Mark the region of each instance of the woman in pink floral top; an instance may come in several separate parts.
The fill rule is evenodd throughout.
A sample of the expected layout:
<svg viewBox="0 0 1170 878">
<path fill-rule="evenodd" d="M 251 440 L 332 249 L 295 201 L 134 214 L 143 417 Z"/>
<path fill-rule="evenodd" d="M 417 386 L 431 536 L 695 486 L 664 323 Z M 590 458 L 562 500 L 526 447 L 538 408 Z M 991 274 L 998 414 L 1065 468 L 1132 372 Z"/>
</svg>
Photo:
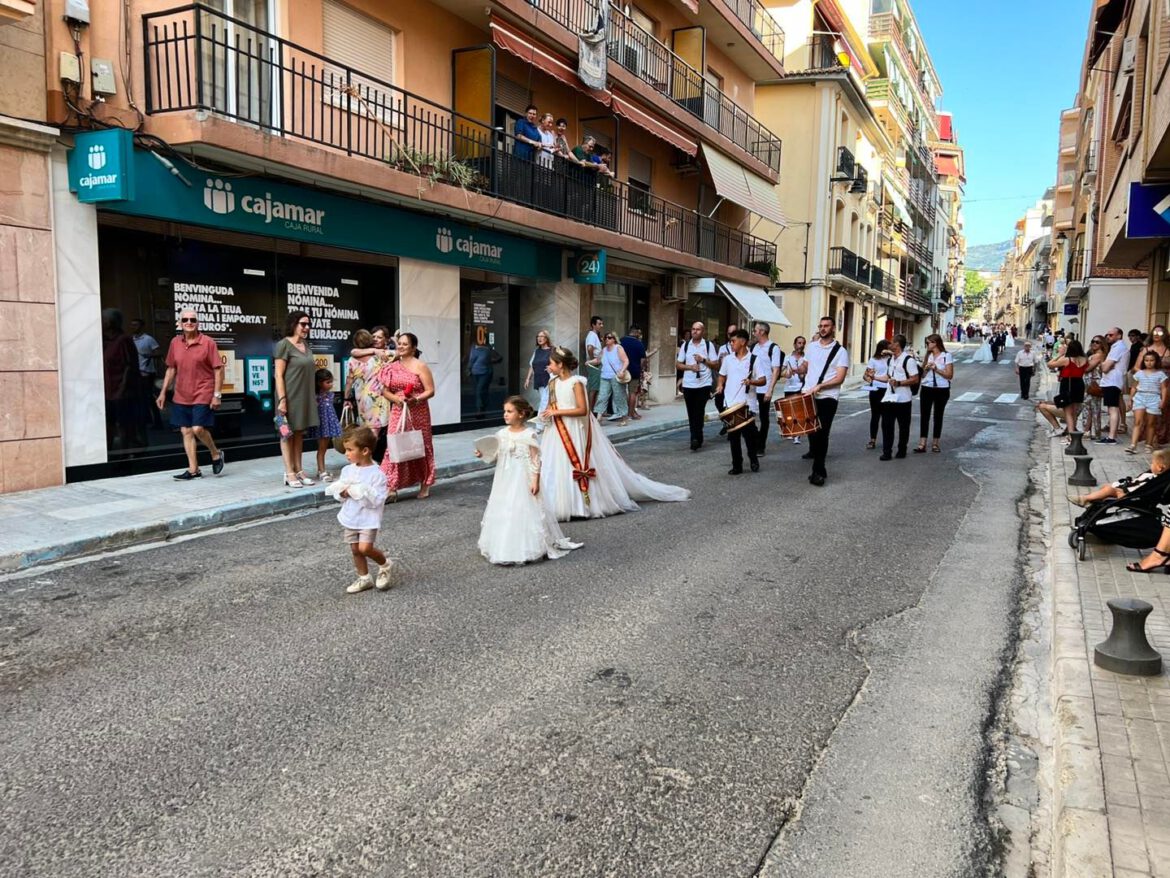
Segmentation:
<svg viewBox="0 0 1170 878">
<path fill-rule="evenodd" d="M 383 458 L 381 468 L 386 476 L 389 493 L 388 502 L 394 502 L 399 489 L 420 484 L 418 499 L 426 499 L 435 480 L 435 466 L 431 418 L 427 400 L 434 396 L 434 381 L 430 368 L 418 358 L 417 336 L 406 331 L 397 337 L 397 359 L 381 369 L 377 379 L 382 388 L 382 395 L 391 403 L 386 432 L 393 434 L 399 432 L 403 404 L 408 406 L 407 427 L 423 432 L 425 457 L 399 464 L 392 463 L 388 454 Z"/>
</svg>

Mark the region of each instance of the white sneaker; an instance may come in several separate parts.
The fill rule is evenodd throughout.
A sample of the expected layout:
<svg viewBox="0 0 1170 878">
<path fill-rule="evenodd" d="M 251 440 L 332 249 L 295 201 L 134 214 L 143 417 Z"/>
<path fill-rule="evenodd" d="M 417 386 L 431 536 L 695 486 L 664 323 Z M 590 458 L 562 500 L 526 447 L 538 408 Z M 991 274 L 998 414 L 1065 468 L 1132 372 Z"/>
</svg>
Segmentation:
<svg viewBox="0 0 1170 878">
<path fill-rule="evenodd" d="M 386 590 L 390 588 L 392 584 L 392 562 L 388 560 L 386 565 L 379 567 L 376 579 L 374 585 L 379 590 Z"/>
<path fill-rule="evenodd" d="M 372 579 L 368 574 L 365 576 L 360 576 L 350 585 L 346 589 L 346 593 L 351 594 L 355 594 L 370 589 L 374 584 Z"/>
<path fill-rule="evenodd" d="M 793 444 L 801 444 L 801 438 L 798 436 L 792 439 Z"/>
</svg>

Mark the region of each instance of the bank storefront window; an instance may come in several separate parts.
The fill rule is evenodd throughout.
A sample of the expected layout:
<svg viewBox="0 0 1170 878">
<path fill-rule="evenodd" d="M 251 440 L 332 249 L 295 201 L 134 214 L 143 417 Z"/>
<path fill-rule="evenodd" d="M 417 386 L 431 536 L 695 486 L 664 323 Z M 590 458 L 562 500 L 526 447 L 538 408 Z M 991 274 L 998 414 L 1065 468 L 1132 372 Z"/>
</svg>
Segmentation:
<svg viewBox="0 0 1170 878">
<path fill-rule="evenodd" d="M 201 330 L 216 341 L 225 371 L 222 401 L 213 433 L 218 443 L 242 457 L 277 453 L 277 441 L 272 419 L 275 381 L 271 358 L 275 342 L 283 335 L 286 314 L 291 310 L 306 310 L 312 322 L 309 343 L 320 367 L 334 372 L 336 405 L 341 406 L 345 364 L 353 332 L 360 327 L 395 325 L 396 271 L 393 267 L 338 259 L 301 256 L 296 244 L 255 249 L 103 226 L 99 228 L 103 354 L 105 369 L 106 436 L 109 461 L 121 471 L 143 471 L 176 465 L 182 450 L 181 434 L 169 426 L 169 406 L 160 412 L 155 403 L 165 370 L 165 358 L 180 310 L 193 309 L 199 314 Z"/>
<path fill-rule="evenodd" d="M 461 421 L 499 423 L 502 416 L 503 402 L 509 395 L 518 392 L 513 378 L 515 358 L 513 329 L 517 319 L 512 313 L 508 284 L 465 278 L 461 279 L 462 356 L 461 371 Z"/>
</svg>

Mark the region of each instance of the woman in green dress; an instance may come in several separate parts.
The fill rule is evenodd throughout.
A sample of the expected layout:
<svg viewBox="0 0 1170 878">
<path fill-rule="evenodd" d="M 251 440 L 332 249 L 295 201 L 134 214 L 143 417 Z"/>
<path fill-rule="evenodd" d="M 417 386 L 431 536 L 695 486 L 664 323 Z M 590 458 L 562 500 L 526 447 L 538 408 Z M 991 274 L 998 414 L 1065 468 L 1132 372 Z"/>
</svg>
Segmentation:
<svg viewBox="0 0 1170 878">
<path fill-rule="evenodd" d="M 315 393 L 315 381 L 316 363 L 307 341 L 310 329 L 310 321 L 306 312 L 298 310 L 287 314 L 285 337 L 277 343 L 274 354 L 275 375 L 278 411 L 286 417 L 291 434 L 281 445 L 285 471 L 284 476 L 285 486 L 298 488 L 315 483 L 302 470 L 302 461 L 304 430 L 318 426 L 319 417 Z"/>
</svg>

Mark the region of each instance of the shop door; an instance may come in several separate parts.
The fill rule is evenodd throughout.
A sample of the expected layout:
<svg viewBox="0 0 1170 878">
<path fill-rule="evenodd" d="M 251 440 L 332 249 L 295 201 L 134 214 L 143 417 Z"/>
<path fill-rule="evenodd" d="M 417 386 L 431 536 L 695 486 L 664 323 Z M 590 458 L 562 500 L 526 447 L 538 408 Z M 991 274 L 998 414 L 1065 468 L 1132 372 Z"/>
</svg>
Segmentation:
<svg viewBox="0 0 1170 878">
<path fill-rule="evenodd" d="M 511 301 L 507 285 L 462 279 L 461 284 L 461 321 L 463 329 L 461 355 L 461 413 L 463 422 L 500 423 L 504 399 L 515 392 L 513 336 L 514 317 L 511 313 Z"/>
</svg>

